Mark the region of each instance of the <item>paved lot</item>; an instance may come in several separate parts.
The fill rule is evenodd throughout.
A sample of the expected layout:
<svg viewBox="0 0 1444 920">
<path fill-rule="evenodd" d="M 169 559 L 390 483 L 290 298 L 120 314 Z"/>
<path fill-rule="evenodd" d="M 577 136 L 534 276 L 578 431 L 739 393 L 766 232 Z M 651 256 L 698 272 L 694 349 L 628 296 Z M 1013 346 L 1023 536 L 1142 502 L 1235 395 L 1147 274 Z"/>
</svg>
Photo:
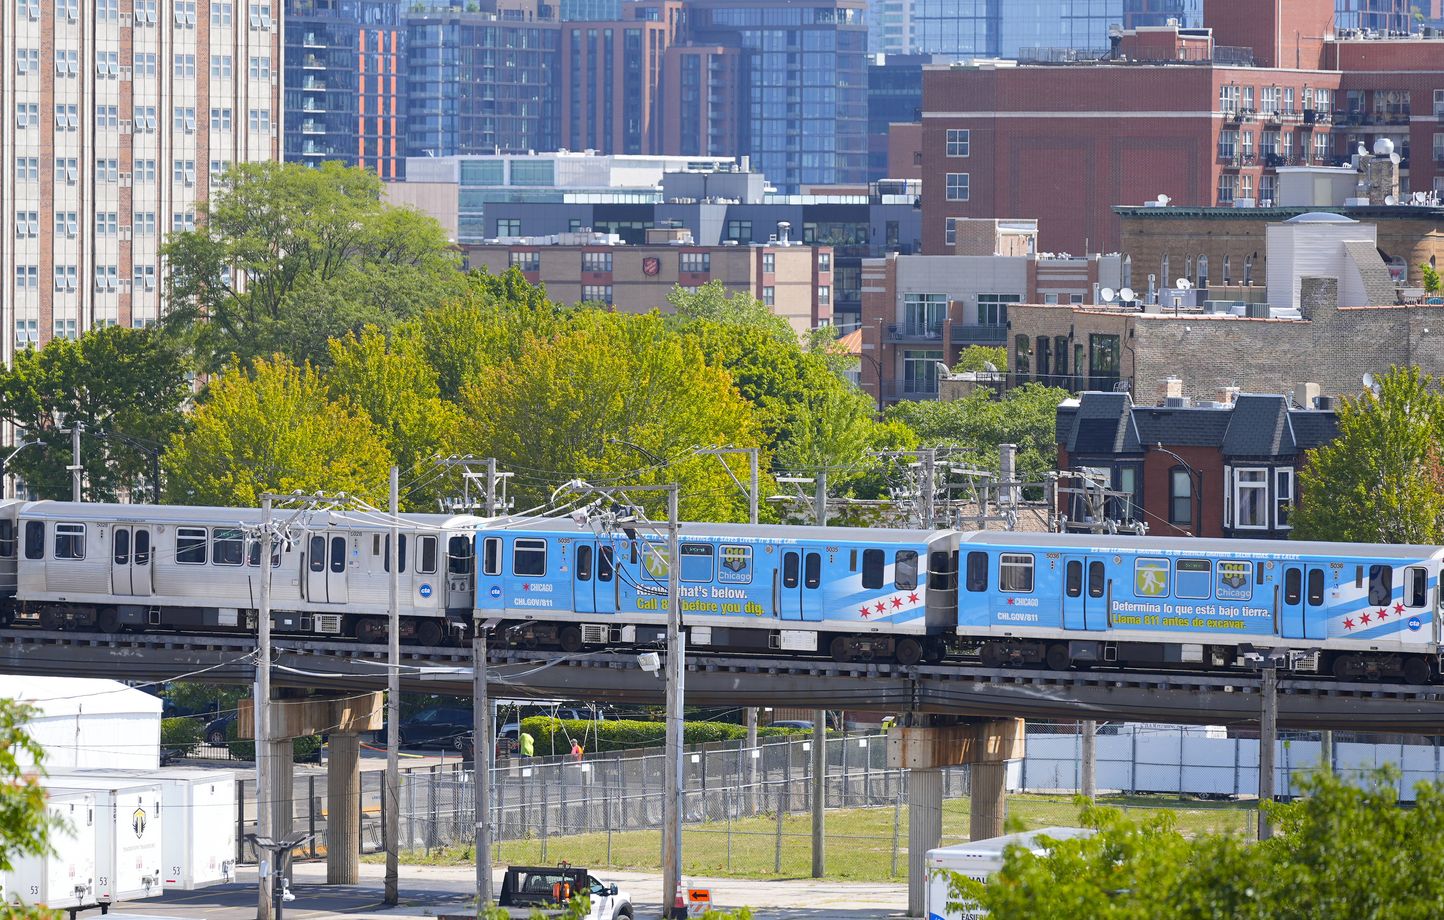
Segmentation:
<svg viewBox="0 0 1444 920">
<path fill-rule="evenodd" d="M 285 906 L 285 916 L 299 920 L 344 916 L 360 919 L 433 917 L 441 913 L 464 913 L 471 903 L 473 873 L 466 867 L 401 867 L 401 907 L 389 909 L 382 902 L 383 865 L 362 864 L 362 883 L 356 886 L 326 886 L 324 863 L 298 865 L 292 886 L 297 899 Z M 800 880 L 751 880 L 687 878 L 693 887 L 709 887 L 718 907 L 751 906 L 760 920 L 837 918 L 841 920 L 881 920 L 902 917 L 906 904 L 906 886 Z M 188 893 L 171 893 L 161 898 L 124 904 L 108 916 L 114 920 L 242 920 L 255 915 L 256 892 L 253 869 L 243 869 L 239 883 Z M 633 895 L 639 918 L 659 917 L 661 880 L 656 874 L 621 872 L 597 873 L 608 882 L 614 882 Z"/>
</svg>

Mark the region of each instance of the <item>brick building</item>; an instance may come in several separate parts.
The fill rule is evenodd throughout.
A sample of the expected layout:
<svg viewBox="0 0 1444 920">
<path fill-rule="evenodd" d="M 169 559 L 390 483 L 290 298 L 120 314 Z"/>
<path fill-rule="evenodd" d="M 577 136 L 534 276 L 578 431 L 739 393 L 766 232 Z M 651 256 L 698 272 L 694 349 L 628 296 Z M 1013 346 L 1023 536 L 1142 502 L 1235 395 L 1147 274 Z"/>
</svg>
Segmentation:
<svg viewBox="0 0 1444 920">
<path fill-rule="evenodd" d="M 514 239 L 463 246 L 467 267 L 500 272 L 517 266 L 531 283 L 545 285 L 549 296 L 563 303 L 600 302 L 628 312 L 668 311 L 667 296 L 678 286 L 691 290 L 717 280 L 731 293 L 746 293 L 760 300 L 801 333 L 830 322 L 832 311 L 832 248 L 792 244 L 697 246 L 684 231 L 654 230 L 643 245 L 626 245 L 613 235 L 572 232 L 551 237 Z"/>
<path fill-rule="evenodd" d="M 1195 406 L 1174 398 L 1171 405 L 1135 406 L 1127 393 L 1088 392 L 1059 406 L 1056 425 L 1059 470 L 1103 470 L 1110 490 L 1123 494 L 1106 502 L 1105 517 L 1124 524 L 1143 523 L 1151 535 L 1287 539 L 1290 531 L 1289 514 L 1297 499 L 1297 473 L 1307 451 L 1335 438 L 1338 424 L 1332 408 L 1294 405 L 1279 395 L 1239 395 L 1230 402 Z M 1094 523 L 1082 496 L 1063 494 L 1058 509 L 1074 529 L 1086 529 Z"/>
</svg>

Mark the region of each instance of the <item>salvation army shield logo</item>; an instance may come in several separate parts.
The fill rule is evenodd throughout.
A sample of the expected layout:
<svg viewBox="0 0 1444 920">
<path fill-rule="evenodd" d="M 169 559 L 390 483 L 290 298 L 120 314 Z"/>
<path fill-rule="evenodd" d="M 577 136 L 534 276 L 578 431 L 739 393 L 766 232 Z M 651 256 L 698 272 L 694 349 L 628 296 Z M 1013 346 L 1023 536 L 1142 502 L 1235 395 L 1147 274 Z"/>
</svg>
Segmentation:
<svg viewBox="0 0 1444 920">
<path fill-rule="evenodd" d="M 138 839 L 143 838 L 147 823 L 147 819 L 145 811 L 143 807 L 137 807 L 133 813 L 131 825 Z"/>
</svg>

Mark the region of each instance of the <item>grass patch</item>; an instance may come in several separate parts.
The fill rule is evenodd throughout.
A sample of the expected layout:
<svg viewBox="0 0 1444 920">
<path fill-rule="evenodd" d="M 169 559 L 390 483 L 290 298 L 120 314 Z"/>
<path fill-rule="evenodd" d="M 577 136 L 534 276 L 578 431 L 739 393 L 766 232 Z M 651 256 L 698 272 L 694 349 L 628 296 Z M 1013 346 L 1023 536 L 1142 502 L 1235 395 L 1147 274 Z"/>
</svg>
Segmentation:
<svg viewBox="0 0 1444 920">
<path fill-rule="evenodd" d="M 776 818 L 771 814 L 726 821 L 688 825 L 684 830 L 683 854 L 685 874 L 747 878 L 805 878 L 811 871 L 811 818 L 807 812 L 783 815 L 779 869 Z M 833 879 L 875 882 L 903 880 L 907 871 L 908 808 L 900 809 L 894 874 L 894 810 L 890 807 L 830 810 L 826 816 L 826 876 Z M 493 857 L 498 864 L 553 864 L 561 860 L 597 870 L 607 868 L 660 871 L 661 864 L 661 831 L 604 832 L 551 837 L 544 842 L 537 838 L 500 842 Z M 1175 813 L 1180 831 L 1186 835 L 1225 832 L 1248 834 L 1255 821 L 1253 804 L 1116 796 L 1099 798 L 1101 803 L 1129 809 L 1170 810 Z M 1025 829 L 1076 824 L 1079 810 L 1070 797 L 1020 794 L 1007 796 L 1008 820 L 1020 822 Z M 474 849 L 468 844 L 401 853 L 403 864 L 443 866 L 474 863 Z M 943 845 L 968 841 L 969 835 L 969 799 L 947 799 L 943 806 Z M 364 856 L 366 862 L 384 862 L 384 853 Z"/>
</svg>

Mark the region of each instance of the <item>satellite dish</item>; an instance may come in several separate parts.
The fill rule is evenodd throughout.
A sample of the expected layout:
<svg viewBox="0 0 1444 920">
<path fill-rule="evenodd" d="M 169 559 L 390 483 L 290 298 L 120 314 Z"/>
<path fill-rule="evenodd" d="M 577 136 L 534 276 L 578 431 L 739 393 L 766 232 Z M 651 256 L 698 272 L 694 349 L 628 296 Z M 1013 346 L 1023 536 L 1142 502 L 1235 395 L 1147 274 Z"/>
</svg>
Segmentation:
<svg viewBox="0 0 1444 920">
<path fill-rule="evenodd" d="M 1398 200 L 1397 196 L 1392 195 L 1388 195 L 1385 199 L 1385 204 L 1391 206 L 1398 205 Z"/>
<path fill-rule="evenodd" d="M 1135 292 L 1130 287 L 1124 287 L 1117 293 L 1121 301 L 1132 303 L 1135 299 Z"/>
<path fill-rule="evenodd" d="M 1158 194 L 1156 201 L 1160 207 L 1165 207 L 1171 202 L 1171 198 L 1165 194 Z"/>
<path fill-rule="evenodd" d="M 1393 165 L 1397 166 L 1401 165 L 1402 159 L 1399 153 L 1391 153 L 1390 156 L 1390 160 Z"/>
<path fill-rule="evenodd" d="M 1106 303 L 1110 303 L 1114 301 L 1116 293 L 1111 287 L 1103 287 L 1099 293 L 1102 301 Z"/>
<path fill-rule="evenodd" d="M 935 362 L 935 367 L 940 376 L 947 378 L 950 378 L 952 374 L 951 368 L 946 364 L 942 362 Z"/>
<path fill-rule="evenodd" d="M 1181 277 L 1175 280 L 1175 288 L 1181 291 L 1186 291 L 1192 289 L 1192 283 L 1187 277 Z"/>
<path fill-rule="evenodd" d="M 1412 196 L 1412 201 L 1417 205 L 1422 205 L 1426 203 L 1427 197 L 1425 193 L 1421 191 L 1415 191 Z"/>
<path fill-rule="evenodd" d="M 984 370 L 988 373 L 998 373 L 998 369 L 993 363 L 989 361 L 984 361 Z"/>
<path fill-rule="evenodd" d="M 1377 395 L 1379 392 L 1380 388 L 1375 377 L 1372 373 L 1365 373 L 1362 378 L 1363 387 Z"/>
</svg>

